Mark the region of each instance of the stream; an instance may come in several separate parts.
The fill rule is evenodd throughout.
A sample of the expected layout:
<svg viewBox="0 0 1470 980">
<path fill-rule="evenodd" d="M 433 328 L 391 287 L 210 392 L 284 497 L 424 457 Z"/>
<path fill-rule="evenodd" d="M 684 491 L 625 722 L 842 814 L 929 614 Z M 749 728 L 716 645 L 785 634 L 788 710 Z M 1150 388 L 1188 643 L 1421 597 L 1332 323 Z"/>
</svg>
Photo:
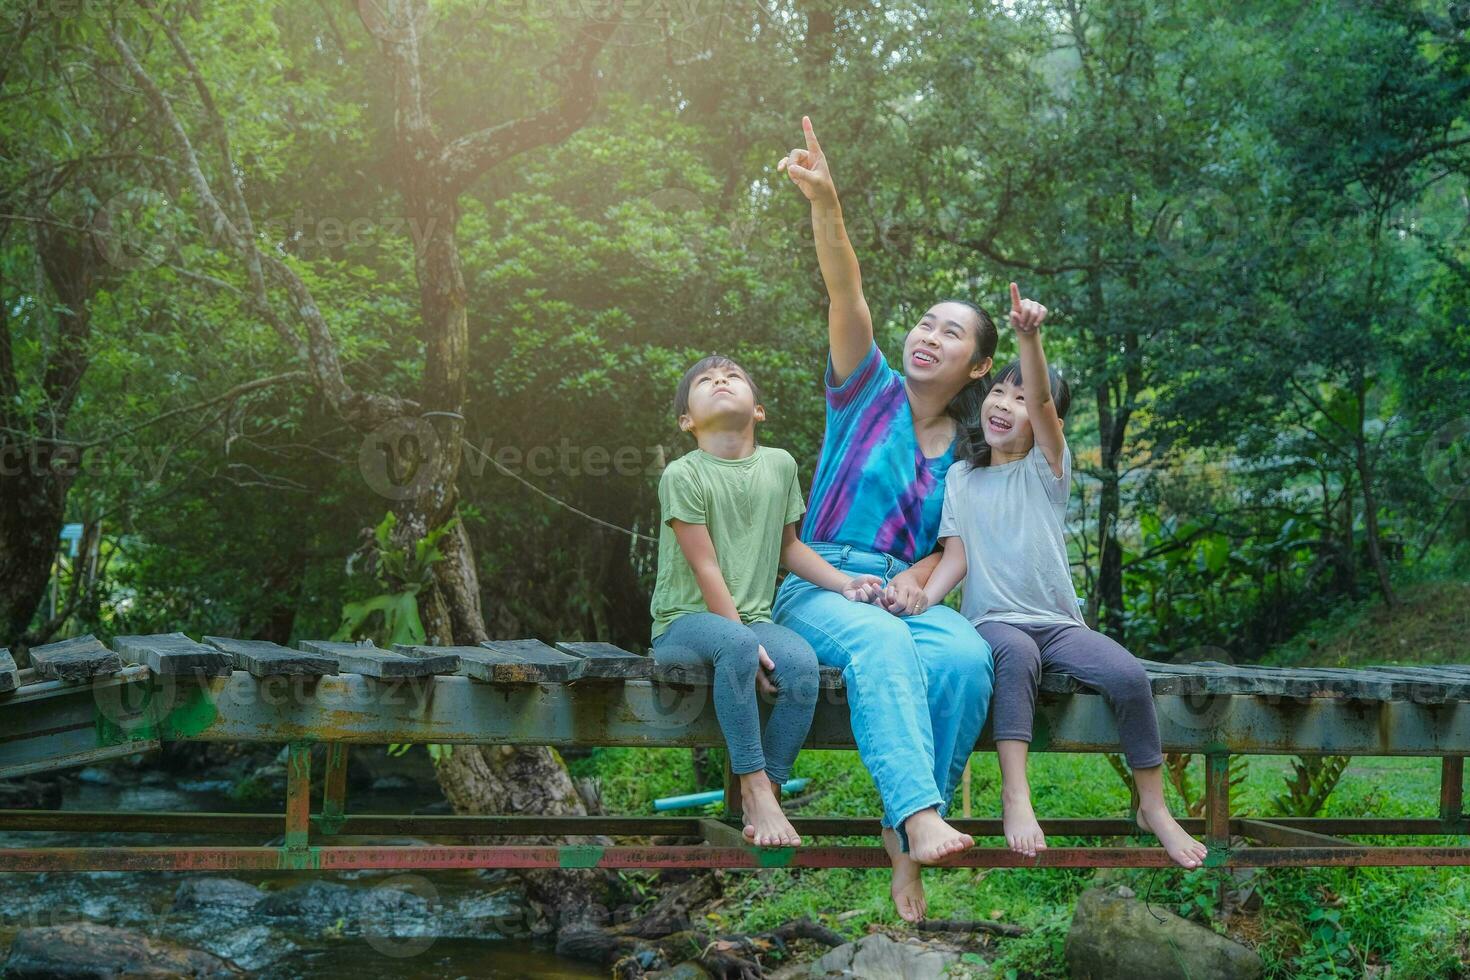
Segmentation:
<svg viewBox="0 0 1470 980">
<path fill-rule="evenodd" d="M 238 872 L 223 874 L 152 872 L 0 873 L 0 943 L 7 952 L 18 933 L 25 928 L 87 922 L 130 929 L 222 957 L 262 980 L 309 978 L 362 980 L 365 975 L 390 973 L 405 980 L 471 977 L 516 978 L 580 978 L 606 975 L 591 964 L 563 958 L 527 938 L 523 898 L 512 875 L 499 870 L 360 871 L 326 873 Z M 262 797 L 242 800 L 231 794 L 241 775 L 218 766 L 191 773 L 166 772 L 146 757 L 40 777 L 62 781 L 62 809 L 138 812 L 283 812 L 284 796 L 271 780 L 280 766 L 267 749 L 266 764 L 249 772 Z M 389 757 L 382 746 L 352 747 L 361 785 L 347 789 L 348 813 L 449 812 L 421 747 L 402 757 Z M 0 831 L 0 847 L 241 843 L 280 843 L 225 836 Z M 413 838 L 358 838 L 355 843 L 411 843 Z"/>
</svg>

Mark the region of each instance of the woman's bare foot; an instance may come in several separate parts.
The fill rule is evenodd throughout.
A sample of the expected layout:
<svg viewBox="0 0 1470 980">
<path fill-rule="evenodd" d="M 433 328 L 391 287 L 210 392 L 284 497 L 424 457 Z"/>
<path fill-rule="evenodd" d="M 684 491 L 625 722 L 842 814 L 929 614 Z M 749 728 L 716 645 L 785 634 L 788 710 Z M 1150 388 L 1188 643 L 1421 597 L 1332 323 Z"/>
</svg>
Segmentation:
<svg viewBox="0 0 1470 980">
<path fill-rule="evenodd" d="M 927 916 L 927 906 L 921 876 L 922 867 L 909 855 L 902 852 L 897 834 L 893 829 L 884 827 L 882 831 L 883 843 L 892 863 L 893 871 L 891 886 L 891 894 L 900 917 L 908 922 L 919 922 Z"/>
<path fill-rule="evenodd" d="M 799 846 L 802 840 L 783 812 L 772 788 L 772 784 L 763 771 L 740 775 L 741 799 L 746 821 L 744 836 L 757 846 Z"/>
<path fill-rule="evenodd" d="M 1046 850 L 1045 836 L 1035 815 L 1028 789 L 1018 791 L 1004 790 L 1002 795 L 1004 833 L 1008 848 L 1029 858 L 1037 857 L 1037 851 Z"/>
<path fill-rule="evenodd" d="M 922 865 L 937 864 L 975 845 L 973 838 L 956 830 L 943 819 L 935 808 L 930 807 L 911 815 L 904 823 L 909 842 L 909 853 L 916 862 Z"/>
<path fill-rule="evenodd" d="M 1202 865 L 1208 853 L 1207 846 L 1196 840 L 1181 827 L 1165 806 L 1139 808 L 1135 820 L 1143 830 L 1155 834 L 1171 859 L 1186 869 L 1194 869 Z"/>
</svg>

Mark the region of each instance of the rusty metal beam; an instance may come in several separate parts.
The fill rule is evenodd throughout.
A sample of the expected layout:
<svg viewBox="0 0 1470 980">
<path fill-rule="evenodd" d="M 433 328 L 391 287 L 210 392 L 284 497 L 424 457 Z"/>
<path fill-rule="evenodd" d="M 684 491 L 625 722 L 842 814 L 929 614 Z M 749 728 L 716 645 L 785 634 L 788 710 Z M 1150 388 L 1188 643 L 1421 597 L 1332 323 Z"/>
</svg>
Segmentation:
<svg viewBox="0 0 1470 980">
<path fill-rule="evenodd" d="M 347 745 L 339 742 L 328 743 L 322 798 L 322 810 L 318 821 L 323 833 L 335 833 L 346 814 L 346 805 Z"/>
<path fill-rule="evenodd" d="M 1234 833 L 1268 845 L 1290 847 L 1358 847 L 1353 842 L 1337 837 L 1273 821 L 1244 818 L 1231 820 L 1231 828 Z"/>
<path fill-rule="evenodd" d="M 1230 788 L 1229 755 L 1222 753 L 1211 753 L 1206 756 L 1205 791 L 1205 842 L 1210 851 L 1219 851 L 1228 848 L 1230 825 Z"/>
<path fill-rule="evenodd" d="M 639 680 L 616 684 L 581 685 L 492 684 L 457 675 L 382 680 L 352 674 L 318 677 L 254 677 L 240 670 L 228 677 L 155 679 L 151 710 L 134 717 L 105 706 L 94 711 L 100 742 L 149 735 L 167 740 L 256 741 L 289 742 L 304 739 L 361 743 L 423 743 L 548 744 L 556 746 L 619 745 L 654 747 L 715 746 L 723 744 L 709 688 Z M 1409 701 L 1365 702 L 1325 698 L 1293 699 L 1246 695 L 1159 695 L 1155 697 L 1164 749 L 1171 752 L 1251 754 L 1321 754 L 1459 756 L 1470 754 L 1470 701 L 1427 706 Z M 1036 751 L 1095 752 L 1117 750 L 1118 734 L 1110 711 L 1100 695 L 1044 694 L 1039 698 Z M 48 727 L 42 715 L 69 699 L 94 708 L 92 691 L 86 687 L 32 703 L 26 712 L 0 711 L 0 765 L 9 764 L 9 745 L 32 727 Z M 842 691 L 823 689 L 807 746 L 815 748 L 854 748 Z"/>
<path fill-rule="evenodd" d="M 1464 782 L 1464 757 L 1446 757 L 1442 760 L 1440 794 L 1440 818 L 1445 824 L 1465 829 L 1467 822 L 1463 804 Z"/>
<path fill-rule="evenodd" d="M 8 848 L 0 851 L 0 872 L 129 871 L 158 870 L 186 871 L 507 868 L 718 868 L 753 870 L 784 867 L 829 868 L 887 867 L 889 858 L 881 847 L 821 847 L 773 848 L 689 846 L 658 847 L 546 846 L 427 846 L 411 847 L 314 846 L 303 850 L 261 847 L 180 848 L 154 847 L 53 848 Z M 1216 867 L 1393 866 L 1470 866 L 1470 847 L 1244 847 L 1212 854 L 1207 864 Z M 972 848 L 946 863 L 950 867 L 1167 867 L 1173 864 L 1161 848 L 1125 847 L 1094 848 L 1054 847 L 1030 859 L 1004 848 Z"/>
<path fill-rule="evenodd" d="M 707 687 L 639 681 L 591 685 L 496 685 L 458 676 L 377 679 L 359 675 L 254 677 L 242 670 L 221 677 L 155 676 L 136 666 L 88 683 L 43 682 L 0 697 L 0 778 L 81 764 L 158 747 L 161 741 L 182 740 L 294 742 L 548 744 L 555 746 L 620 745 L 651 747 L 714 746 L 724 744 Z M 1155 696 L 1164 750 L 1190 753 L 1301 754 L 1462 757 L 1470 752 L 1470 702 L 1423 704 L 1408 701 L 1366 702 L 1324 698 L 1292 699 L 1245 695 L 1160 695 Z M 1043 693 L 1038 701 L 1036 751 L 1093 752 L 1116 750 L 1118 736 L 1112 715 L 1100 695 Z M 822 690 L 808 747 L 854 748 L 842 691 Z"/>
<path fill-rule="evenodd" d="M 308 844 L 310 821 L 310 751 L 313 744 L 309 741 L 291 742 L 288 749 L 285 824 L 284 839 L 286 848 L 297 850 L 306 848 Z"/>
</svg>

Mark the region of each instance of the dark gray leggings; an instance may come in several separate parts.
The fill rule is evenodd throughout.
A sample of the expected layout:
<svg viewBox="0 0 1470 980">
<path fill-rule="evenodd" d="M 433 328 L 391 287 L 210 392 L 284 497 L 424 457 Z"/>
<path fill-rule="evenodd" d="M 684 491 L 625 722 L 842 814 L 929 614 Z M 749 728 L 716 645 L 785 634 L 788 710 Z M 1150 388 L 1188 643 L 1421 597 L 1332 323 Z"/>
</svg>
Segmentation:
<svg viewBox="0 0 1470 980">
<path fill-rule="evenodd" d="M 1113 710 L 1124 754 L 1131 769 L 1151 768 L 1163 764 L 1159 731 L 1150 684 L 1140 661 L 1112 639 L 1081 624 L 1067 623 L 1038 626 L 985 622 L 976 628 L 993 650 L 995 676 L 992 709 L 994 738 L 1031 742 L 1036 695 L 1042 669 L 1062 673 L 1101 693 Z"/>
<path fill-rule="evenodd" d="M 653 642 L 653 656 L 658 665 L 713 665 L 716 714 L 728 748 L 731 770 L 738 775 L 764 770 L 772 781 L 785 783 L 810 727 L 818 692 L 819 670 L 814 651 L 805 639 L 792 630 L 772 623 L 753 623 L 745 625 L 707 611 L 680 616 Z M 759 666 L 758 647 L 763 645 L 775 666 L 771 676 L 778 690 L 762 739 L 755 678 Z"/>
</svg>

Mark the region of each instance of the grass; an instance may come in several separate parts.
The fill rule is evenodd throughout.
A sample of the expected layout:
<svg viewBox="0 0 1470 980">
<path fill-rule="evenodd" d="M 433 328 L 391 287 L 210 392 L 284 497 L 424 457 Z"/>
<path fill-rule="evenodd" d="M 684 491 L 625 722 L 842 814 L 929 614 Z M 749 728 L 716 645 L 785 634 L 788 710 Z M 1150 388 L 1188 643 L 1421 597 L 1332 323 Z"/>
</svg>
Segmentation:
<svg viewBox="0 0 1470 980">
<path fill-rule="evenodd" d="M 1063 942 L 1077 894 L 1102 881 L 1126 883 L 1152 903 L 1226 931 L 1258 949 L 1272 978 L 1358 977 L 1371 974 L 1403 978 L 1470 977 L 1470 869 L 1284 869 L 1247 875 L 1207 869 L 1198 871 L 947 869 L 926 875 L 932 917 L 1001 919 L 1030 927 L 1027 937 L 993 942 L 996 976 L 1064 977 Z M 1394 611 L 1370 600 L 1314 624 L 1265 662 L 1283 665 L 1466 662 L 1465 636 L 1470 635 L 1470 582 L 1415 582 Z M 889 899 L 886 871 L 840 870 L 775 870 L 731 876 L 715 924 L 734 931 L 757 931 L 805 914 L 854 937 L 873 925 L 902 928 Z M 1355 758 L 1325 805 L 1322 816 L 1436 817 L 1440 766 L 1436 759 Z M 606 749 L 577 762 L 577 775 L 597 775 L 609 813 L 648 813 L 654 797 L 691 791 L 696 783 L 687 750 Z M 1036 754 L 1031 762 L 1031 780 L 1037 811 L 1044 816 L 1126 817 L 1129 800 L 1126 788 L 1103 756 Z M 798 759 L 795 775 L 810 777 L 819 795 L 803 813 L 869 817 L 880 811 L 871 780 L 854 752 L 807 751 Z M 1291 761 L 1284 757 L 1250 757 L 1246 779 L 1231 795 L 1235 813 L 1272 816 Z M 972 758 L 972 802 L 975 816 L 999 815 L 999 777 L 994 755 L 982 752 Z M 1220 919 L 1214 914 L 1222 880 L 1233 890 L 1249 883 L 1260 898 L 1259 910 Z M 1421 838 L 1418 843 L 1467 846 L 1467 838 Z M 1203 759 L 1192 760 L 1192 784 L 1203 787 Z M 1181 801 L 1170 787 L 1171 804 L 1182 813 Z"/>
</svg>

